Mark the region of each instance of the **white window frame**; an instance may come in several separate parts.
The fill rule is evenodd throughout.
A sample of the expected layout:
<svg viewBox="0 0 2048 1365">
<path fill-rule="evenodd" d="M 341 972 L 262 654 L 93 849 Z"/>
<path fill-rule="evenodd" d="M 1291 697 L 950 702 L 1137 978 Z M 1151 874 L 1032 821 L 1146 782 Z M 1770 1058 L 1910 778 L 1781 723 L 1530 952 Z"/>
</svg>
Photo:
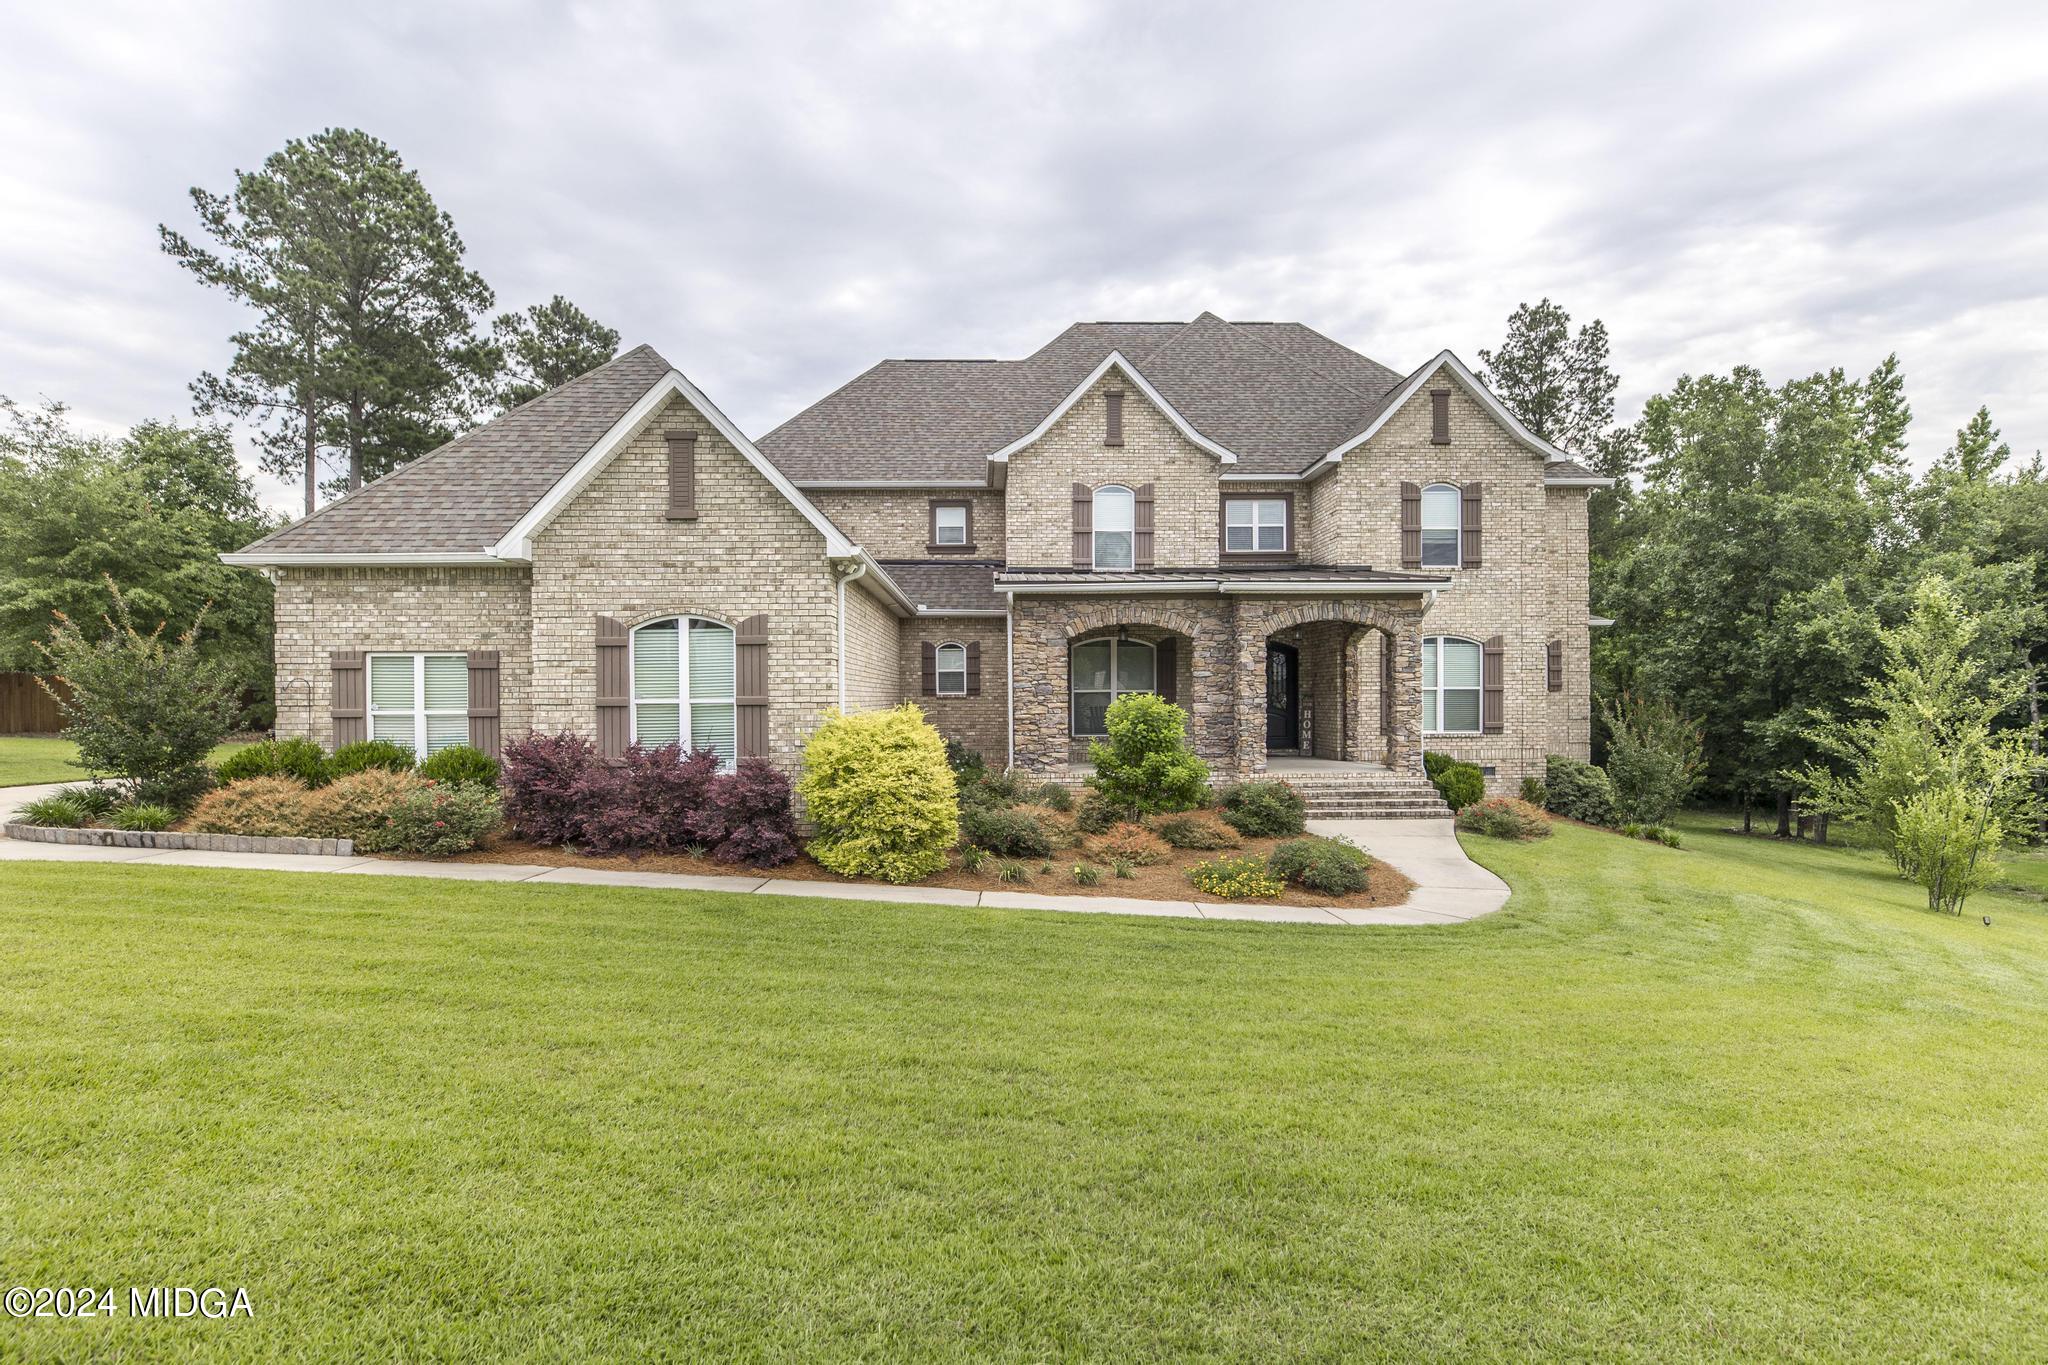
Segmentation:
<svg viewBox="0 0 2048 1365">
<path fill-rule="evenodd" d="M 1434 655 L 1435 684 L 1422 686 L 1425 735 L 1460 736 L 1476 736 L 1484 734 L 1485 648 L 1482 642 L 1460 635 L 1425 636 L 1421 643 L 1426 656 Z M 1442 648 L 1447 641 L 1471 646 L 1479 655 L 1479 682 L 1470 687 L 1445 687 Z M 1444 713 L 1443 699 L 1445 692 L 1473 692 L 1479 701 L 1475 712 L 1479 722 L 1471 729 L 1450 730 L 1442 728 Z M 1435 693 L 1437 727 L 1431 728 L 1426 722 L 1430 711 L 1428 700 L 1430 693 Z"/>
<path fill-rule="evenodd" d="M 1106 484 L 1095 489 L 1091 496 L 1091 566 L 1095 571 L 1116 572 L 1131 572 L 1135 567 L 1135 490 L 1122 484 Z M 1103 494 L 1111 492 L 1122 493 L 1129 512 L 1129 524 L 1123 527 L 1107 527 L 1103 525 Z M 1106 535 L 1124 535 L 1129 550 L 1128 563 L 1120 565 L 1103 565 L 1101 558 L 1102 537 Z"/>
<path fill-rule="evenodd" d="M 933 508 L 933 543 L 937 546 L 963 548 L 969 544 L 968 535 L 969 508 L 966 502 L 939 502 Z M 958 516 L 957 528 L 958 539 L 948 539 L 946 519 L 949 514 Z"/>
<path fill-rule="evenodd" d="M 1225 554 L 1284 554 L 1291 550 L 1291 527 L 1287 499 L 1259 496 L 1227 497 L 1224 504 L 1223 542 Z M 1248 526 L 1252 533 L 1252 544 L 1244 549 L 1229 548 L 1229 532 L 1233 525 Z M 1275 548 L 1259 545 L 1259 531 L 1268 526 L 1277 526 L 1281 534 L 1281 544 Z M 1249 520 L 1242 522 L 1233 522 L 1232 513 L 1237 508 L 1249 508 Z M 1277 520 L 1269 521 L 1262 518 L 1261 509 L 1272 508 L 1277 512 Z"/>
<path fill-rule="evenodd" d="M 967 650 L 964 644 L 957 642 L 943 642 L 935 647 L 935 695 L 942 697 L 963 697 L 967 695 Z M 946 660 L 947 650 L 957 651 L 959 661 L 957 669 L 949 669 Z M 959 680 L 957 689 L 949 689 L 946 681 L 949 673 L 956 674 Z"/>
<path fill-rule="evenodd" d="M 1143 641 L 1105 637 L 1071 642 L 1069 646 L 1069 706 L 1070 738 L 1106 738 L 1107 731 L 1082 732 L 1078 728 L 1078 708 L 1074 700 L 1080 695 L 1100 695 L 1106 691 L 1109 699 L 1104 711 L 1122 696 L 1140 692 L 1159 693 L 1158 652 L 1157 645 Z M 1072 655 L 1076 649 L 1105 643 L 1111 648 L 1107 689 L 1094 688 L 1080 689 L 1074 686 Z M 1120 654 L 1126 648 L 1141 648 L 1152 656 L 1153 686 L 1146 689 L 1125 689 L 1120 686 Z"/>
<path fill-rule="evenodd" d="M 413 723 L 414 738 L 411 746 L 416 762 L 427 758 L 427 720 L 429 715 L 460 715 L 465 723 L 464 745 L 468 743 L 467 724 L 469 705 L 467 679 L 468 655 L 457 651 L 429 651 L 421 652 L 373 651 L 366 656 L 363 682 L 367 736 L 377 738 L 376 716 L 411 715 Z M 443 708 L 429 712 L 425 696 L 425 661 L 429 658 L 459 658 L 465 669 L 465 703 L 459 711 Z M 412 670 L 413 698 L 411 707 L 401 710 L 379 708 L 374 701 L 374 661 L 378 658 L 403 658 L 410 661 Z"/>
<path fill-rule="evenodd" d="M 1457 485 L 1439 481 L 1423 486 L 1420 501 L 1420 563 L 1422 567 L 1439 567 L 1462 568 L 1462 530 L 1463 489 Z M 1451 503 L 1455 513 L 1449 527 L 1431 525 L 1429 519 L 1430 493 L 1445 489 L 1452 494 Z M 1448 561 L 1433 561 L 1430 557 L 1430 533 L 1447 531 L 1452 533 L 1453 557 Z"/>
<path fill-rule="evenodd" d="M 693 704 L 730 704 L 734 707 L 735 753 L 731 761 L 721 761 L 721 771 L 732 771 L 736 767 L 738 728 L 736 697 L 737 675 L 737 643 L 735 627 L 717 619 L 703 616 L 678 615 L 650 619 L 634 626 L 629 633 L 627 667 L 629 690 L 629 744 L 638 744 L 639 715 L 642 704 L 678 706 L 678 752 L 685 757 L 693 751 L 691 741 L 691 712 Z M 690 625 L 695 620 L 725 631 L 735 636 L 734 696 L 730 697 L 695 699 L 689 695 L 689 647 Z M 674 621 L 677 632 L 677 697 L 643 697 L 638 686 L 637 669 L 637 651 L 640 631 Z"/>
</svg>

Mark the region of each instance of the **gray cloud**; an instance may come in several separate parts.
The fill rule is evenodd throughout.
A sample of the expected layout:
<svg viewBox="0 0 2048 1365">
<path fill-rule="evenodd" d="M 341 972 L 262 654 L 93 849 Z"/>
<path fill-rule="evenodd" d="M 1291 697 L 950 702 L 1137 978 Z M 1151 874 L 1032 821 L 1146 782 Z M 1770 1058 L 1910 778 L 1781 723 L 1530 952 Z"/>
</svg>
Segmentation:
<svg viewBox="0 0 2048 1365">
<path fill-rule="evenodd" d="M 1299 317 L 1403 370 L 1446 344 L 1473 359 L 1517 302 L 1547 294 L 1610 326 L 1627 406 L 1691 372 L 1753 362 L 1776 377 L 1901 354 L 1917 415 L 1914 456 L 1928 459 L 1981 401 L 2024 452 L 2048 443 L 2048 97 L 2034 75 L 2048 55 L 2048 18 L 2038 5 L 1674 9 L 1594 2 L 1550 14 L 1510 5 L 1437 8 L 1034 5 L 540 5 L 487 9 L 372 3 L 343 7 L 48 7 L 13 17 L 0 73 L 0 393 L 67 400 L 85 420 L 111 427 L 186 409 L 189 378 L 224 364 L 237 310 L 192 283 L 155 249 L 156 222 L 186 223 L 188 186 L 220 187 L 289 138 L 335 124 L 363 126 L 398 147 L 453 216 L 506 307 L 562 293 L 683 365 L 745 427 L 759 433 L 884 355 L 1020 355 L 1076 317 Z"/>
</svg>

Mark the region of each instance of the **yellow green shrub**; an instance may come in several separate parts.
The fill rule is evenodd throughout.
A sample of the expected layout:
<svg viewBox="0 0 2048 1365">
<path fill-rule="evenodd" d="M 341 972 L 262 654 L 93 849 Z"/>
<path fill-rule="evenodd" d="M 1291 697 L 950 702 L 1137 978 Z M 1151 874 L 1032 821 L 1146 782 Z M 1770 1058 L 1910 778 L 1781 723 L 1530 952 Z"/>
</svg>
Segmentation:
<svg viewBox="0 0 2048 1365">
<path fill-rule="evenodd" d="M 820 864 L 843 875 L 876 877 L 894 883 L 915 882 L 946 867 L 948 852 L 959 839 L 957 788 L 943 740 L 914 703 L 892 709 L 845 715 L 833 710 L 805 746 L 803 774 L 798 786 L 809 819 L 818 827 L 808 851 Z"/>
</svg>

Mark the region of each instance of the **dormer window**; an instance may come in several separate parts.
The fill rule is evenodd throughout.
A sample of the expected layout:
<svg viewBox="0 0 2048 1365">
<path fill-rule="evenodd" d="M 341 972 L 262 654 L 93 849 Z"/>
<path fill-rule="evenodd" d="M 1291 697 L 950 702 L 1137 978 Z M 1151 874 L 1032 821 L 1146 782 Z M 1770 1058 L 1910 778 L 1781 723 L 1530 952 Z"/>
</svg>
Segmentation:
<svg viewBox="0 0 2048 1365">
<path fill-rule="evenodd" d="M 1459 567 L 1461 563 L 1462 490 L 1454 484 L 1430 484 L 1421 493 L 1421 564 L 1426 567 Z"/>
<path fill-rule="evenodd" d="M 974 549 L 971 504 L 964 500 L 935 500 L 930 503 L 929 538 L 929 550 L 935 552 L 960 552 Z"/>
<path fill-rule="evenodd" d="M 1098 570 L 1128 570 L 1134 567 L 1134 548 L 1135 504 L 1133 491 L 1128 487 L 1109 485 L 1094 490 L 1091 522 L 1093 531 L 1093 567 Z"/>
</svg>

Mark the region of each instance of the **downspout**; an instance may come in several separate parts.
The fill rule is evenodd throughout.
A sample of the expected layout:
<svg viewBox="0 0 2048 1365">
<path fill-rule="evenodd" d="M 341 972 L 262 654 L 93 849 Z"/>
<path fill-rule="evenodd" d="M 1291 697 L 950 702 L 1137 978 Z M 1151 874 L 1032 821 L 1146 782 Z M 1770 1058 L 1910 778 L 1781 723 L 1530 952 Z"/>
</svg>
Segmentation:
<svg viewBox="0 0 2048 1365">
<path fill-rule="evenodd" d="M 1015 766 L 1014 685 L 1014 621 L 1013 616 L 1014 598 L 1006 597 L 1005 621 L 1006 625 L 1006 711 L 1007 743 L 1006 772 L 1013 771 Z"/>
<path fill-rule="evenodd" d="M 837 581 L 837 695 L 839 712 L 845 714 L 847 706 L 846 635 L 846 592 L 848 584 L 864 576 L 867 572 L 867 564 L 856 560 L 851 571 L 839 573 Z"/>
</svg>

